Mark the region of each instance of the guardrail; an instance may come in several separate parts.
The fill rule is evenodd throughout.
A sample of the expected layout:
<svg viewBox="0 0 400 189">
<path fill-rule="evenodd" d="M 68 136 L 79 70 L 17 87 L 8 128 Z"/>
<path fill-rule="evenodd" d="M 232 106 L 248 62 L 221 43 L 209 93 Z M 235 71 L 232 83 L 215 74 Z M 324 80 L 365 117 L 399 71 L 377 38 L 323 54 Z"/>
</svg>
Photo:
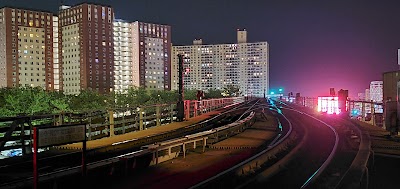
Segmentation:
<svg viewBox="0 0 400 189">
<path fill-rule="evenodd" d="M 357 131 L 360 138 L 359 150 L 358 151 L 349 169 L 348 169 L 335 188 L 368 188 L 369 179 L 368 164 L 369 159 L 371 154 L 371 142 L 369 133 L 367 131 L 363 131 L 358 128 L 359 127 L 354 127 Z M 355 123 L 354 120 L 353 123 Z"/>
<path fill-rule="evenodd" d="M 89 111 L 81 114 L 67 113 L 50 115 L 24 116 L 0 118 L 0 151 L 4 156 L 12 155 L 2 153 L 15 153 L 19 155 L 25 155 L 31 153 L 32 145 L 32 127 L 65 125 L 77 123 L 86 123 L 87 127 L 87 136 L 88 140 L 92 140 L 130 132 L 143 130 L 150 127 L 159 126 L 173 122 L 176 118 L 176 104 L 161 104 L 159 105 L 143 106 L 131 108 L 107 110 Z M 220 108 L 248 100 L 248 97 L 236 97 L 232 98 L 210 99 L 200 101 L 190 100 L 185 100 L 185 118 L 189 119 Z"/>
<path fill-rule="evenodd" d="M 211 145 L 217 142 L 225 139 L 242 132 L 253 124 L 255 120 L 255 113 L 251 112 L 245 119 L 223 126 L 209 130 L 189 135 L 187 135 L 184 137 L 165 141 L 149 145 L 143 146 L 142 149 L 148 149 L 153 151 L 153 158 L 151 164 L 157 164 L 161 162 L 166 161 L 178 157 L 180 153 L 183 153 L 183 156 L 186 157 L 186 150 L 192 149 L 196 149 L 196 147 L 202 147 L 204 153 L 206 145 Z"/>
</svg>

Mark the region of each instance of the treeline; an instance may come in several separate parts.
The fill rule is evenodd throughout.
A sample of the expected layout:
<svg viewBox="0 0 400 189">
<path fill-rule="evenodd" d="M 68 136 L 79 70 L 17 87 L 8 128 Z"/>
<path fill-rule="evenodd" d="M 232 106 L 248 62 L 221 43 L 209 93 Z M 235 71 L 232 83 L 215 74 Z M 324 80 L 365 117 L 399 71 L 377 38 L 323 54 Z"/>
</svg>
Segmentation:
<svg viewBox="0 0 400 189">
<path fill-rule="evenodd" d="M 112 93 L 103 95 L 91 90 L 82 90 L 79 95 L 66 95 L 61 92 L 50 91 L 46 91 L 38 87 L 22 87 L 20 88 L 0 88 L 0 117 L 6 117 L 22 115 L 55 114 L 63 112 L 69 112 L 80 113 L 92 110 L 98 110 L 129 107 L 136 107 L 146 105 L 176 103 L 178 99 L 178 91 L 152 91 L 134 87 L 129 89 L 124 93 Z M 209 90 L 204 94 L 204 99 L 215 98 L 220 98 L 224 96 L 228 96 L 224 90 Z M 184 90 L 184 96 L 185 100 L 195 100 L 196 98 L 197 90 Z"/>
</svg>

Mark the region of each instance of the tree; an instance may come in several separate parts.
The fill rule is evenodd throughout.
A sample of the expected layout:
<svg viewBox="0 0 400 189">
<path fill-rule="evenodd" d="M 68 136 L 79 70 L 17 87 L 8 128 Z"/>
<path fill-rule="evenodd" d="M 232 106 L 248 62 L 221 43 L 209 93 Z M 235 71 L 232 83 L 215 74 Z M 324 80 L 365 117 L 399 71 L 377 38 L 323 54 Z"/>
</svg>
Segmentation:
<svg viewBox="0 0 400 189">
<path fill-rule="evenodd" d="M 94 110 L 98 110 L 102 109 L 103 110 L 108 108 L 107 100 L 110 100 L 105 96 L 100 94 L 96 91 L 87 89 L 89 90 L 82 90 L 79 95 L 75 96 L 70 96 L 70 106 L 73 111 L 81 113 L 82 112 Z"/>
<path fill-rule="evenodd" d="M 126 106 L 131 107 L 137 107 L 146 104 L 151 98 L 147 90 L 146 90 L 142 87 L 137 87 L 133 86 L 133 87 L 128 88 L 126 92 L 126 96 L 124 97 L 126 105 Z"/>
<path fill-rule="evenodd" d="M 234 85 L 226 85 L 228 86 L 224 87 L 222 95 L 225 97 L 236 97 L 241 96 L 242 92 L 241 92 L 239 87 Z"/>
<path fill-rule="evenodd" d="M 161 104 L 170 103 L 174 103 L 176 102 L 178 98 L 178 94 L 174 91 L 168 91 L 152 90 L 154 91 L 150 91 L 150 98 L 151 96 L 150 104 Z"/>
<path fill-rule="evenodd" d="M 46 114 L 51 113 L 51 109 L 50 100 L 51 98 L 49 94 L 40 87 L 21 87 L 19 88 L 9 88 L 1 90 L 2 103 L 0 107 L 1 116 L 8 116 L 25 115 Z"/>
<path fill-rule="evenodd" d="M 119 92 L 115 93 L 115 106 L 118 108 L 124 108 L 129 107 L 129 101 L 127 93 L 127 90 L 123 92 Z"/>
<path fill-rule="evenodd" d="M 205 94 L 205 97 L 203 97 L 207 99 L 216 98 L 223 98 L 223 94 L 222 96 L 223 91 L 219 89 L 212 89 L 208 90 Z"/>
<path fill-rule="evenodd" d="M 184 100 L 195 100 L 197 99 L 196 94 L 197 94 L 197 90 L 193 89 L 184 89 Z"/>
<path fill-rule="evenodd" d="M 48 93 L 50 97 L 50 105 L 52 108 L 51 113 L 53 113 L 57 114 L 63 112 L 70 112 L 72 111 L 68 103 L 69 100 L 68 97 L 61 92 L 57 91 L 53 91 Z"/>
</svg>

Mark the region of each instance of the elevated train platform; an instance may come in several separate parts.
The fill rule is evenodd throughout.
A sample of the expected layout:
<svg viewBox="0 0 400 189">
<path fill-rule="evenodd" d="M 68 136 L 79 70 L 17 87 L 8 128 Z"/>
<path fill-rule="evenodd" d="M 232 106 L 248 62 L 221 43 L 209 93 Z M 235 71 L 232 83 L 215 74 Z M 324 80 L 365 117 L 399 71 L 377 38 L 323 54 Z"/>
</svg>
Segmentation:
<svg viewBox="0 0 400 189">
<path fill-rule="evenodd" d="M 88 150 L 98 148 L 115 145 L 115 144 L 122 143 L 125 141 L 129 141 L 144 137 L 158 134 L 177 129 L 191 125 L 195 124 L 208 119 L 224 111 L 224 109 L 221 109 L 203 114 L 189 119 L 185 121 L 179 122 L 174 122 L 167 124 L 155 127 L 151 127 L 147 129 L 140 131 L 132 132 L 124 134 L 119 135 L 115 135 L 110 137 L 101 138 L 101 139 L 87 141 L 87 146 L 86 146 Z M 81 150 L 84 143 L 80 142 L 78 143 L 74 143 L 56 147 L 56 149 L 62 149 Z"/>
</svg>

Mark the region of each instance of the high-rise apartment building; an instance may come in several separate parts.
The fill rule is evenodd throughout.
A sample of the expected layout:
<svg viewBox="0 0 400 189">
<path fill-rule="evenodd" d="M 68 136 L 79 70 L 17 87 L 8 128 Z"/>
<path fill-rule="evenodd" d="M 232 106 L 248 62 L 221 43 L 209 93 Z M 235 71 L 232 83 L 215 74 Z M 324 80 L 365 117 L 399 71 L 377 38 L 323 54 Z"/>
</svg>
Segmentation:
<svg viewBox="0 0 400 189">
<path fill-rule="evenodd" d="M 374 101 L 375 102 L 382 102 L 383 98 L 383 81 L 372 81 L 370 84 L 370 91 L 369 89 L 370 96 L 370 100 Z"/>
<path fill-rule="evenodd" d="M 107 6 L 84 3 L 72 7 L 64 6 L 60 7 L 58 23 L 59 21 L 59 55 L 58 59 L 61 67 L 60 74 L 61 78 L 60 85 L 65 94 L 79 94 L 80 90 L 87 89 L 95 90 L 101 93 L 107 93 L 113 90 L 114 86 L 114 50 L 113 27 L 114 13 L 112 8 Z"/>
<path fill-rule="evenodd" d="M 133 47 L 134 51 L 132 56 L 133 60 L 133 85 L 143 87 L 150 90 L 171 90 L 171 61 L 170 57 L 171 53 L 171 27 L 167 25 L 139 22 L 137 21 L 132 23 L 132 33 Z"/>
<path fill-rule="evenodd" d="M 138 70 L 133 70 L 133 58 L 134 50 L 139 50 L 133 48 L 133 43 L 132 34 L 133 36 L 132 27 L 132 23 L 123 20 L 117 19 L 114 22 L 114 87 L 116 92 L 123 92 L 131 86 L 133 86 L 133 72 L 138 73 Z"/>
<path fill-rule="evenodd" d="M 142 87 L 151 90 L 170 90 L 171 86 L 170 82 L 171 68 L 170 58 L 171 50 L 171 31 L 170 26 L 150 23 L 137 22 L 128 22 L 117 18 L 114 22 L 114 45 L 115 49 L 114 54 L 115 58 L 114 62 L 115 66 L 114 74 L 115 82 L 115 90 L 121 92 L 125 90 L 130 86 Z"/>
<path fill-rule="evenodd" d="M 49 12 L 23 9 L 8 7 L 0 8 L 0 87 L 15 87 L 24 86 L 41 87 L 47 90 L 55 90 L 53 68 L 53 14 Z"/>
<path fill-rule="evenodd" d="M 53 16 L 53 80 L 54 90 L 60 91 L 60 71 L 59 54 L 59 48 L 58 43 L 59 45 L 58 31 L 59 33 L 58 26 L 58 18 L 57 16 Z"/>
<path fill-rule="evenodd" d="M 247 31 L 238 30 L 238 43 L 234 44 L 203 45 L 201 40 L 195 40 L 191 46 L 172 46 L 172 57 L 171 57 L 173 73 L 171 77 L 172 83 L 172 89 L 178 90 L 178 54 L 184 55 L 184 66 L 185 70 L 184 77 L 184 87 L 190 89 L 204 90 L 215 89 L 222 89 L 228 85 L 238 86 L 243 95 L 250 96 L 257 96 L 261 97 L 268 93 L 269 85 L 269 48 L 267 42 L 247 43 Z"/>
</svg>

